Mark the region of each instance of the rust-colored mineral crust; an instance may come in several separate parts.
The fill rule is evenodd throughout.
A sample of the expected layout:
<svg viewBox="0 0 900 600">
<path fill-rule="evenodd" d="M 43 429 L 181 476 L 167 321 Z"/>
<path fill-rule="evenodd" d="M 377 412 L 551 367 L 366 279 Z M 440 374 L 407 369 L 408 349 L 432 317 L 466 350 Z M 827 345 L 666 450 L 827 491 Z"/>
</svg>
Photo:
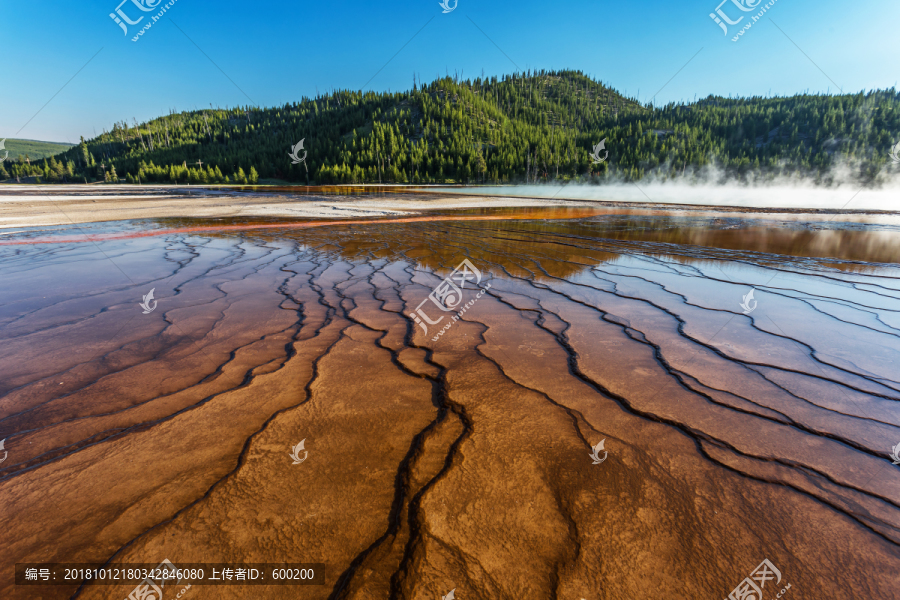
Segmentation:
<svg viewBox="0 0 900 600">
<path fill-rule="evenodd" d="M 0 248 L 0 435 L 9 454 L 0 467 L 0 598 L 126 599 L 130 586 L 14 586 L 13 566 L 25 562 L 161 563 L 325 563 L 326 586 L 193 586 L 182 599 L 439 599 L 451 590 L 458 600 L 544 598 L 575 600 L 725 598 L 766 558 L 792 586 L 784 598 L 896 598 L 900 575 L 900 470 L 887 455 L 900 441 L 900 273 L 895 263 L 899 239 L 863 230 L 822 232 L 730 228 L 710 221 L 679 228 L 663 218 L 625 216 L 574 220 L 447 220 L 211 231 L 177 231 L 203 224 L 162 222 L 166 235 L 127 237 L 134 224 L 95 230 L 117 235 L 102 242 L 10 245 Z M 438 293 L 451 313 L 427 299 L 465 259 L 477 269 L 456 298 Z M 148 312 L 138 305 L 152 288 L 156 307 Z M 289 455 L 301 440 L 307 453 L 299 464 Z M 433 324 L 411 318 L 419 307 Z"/>
</svg>

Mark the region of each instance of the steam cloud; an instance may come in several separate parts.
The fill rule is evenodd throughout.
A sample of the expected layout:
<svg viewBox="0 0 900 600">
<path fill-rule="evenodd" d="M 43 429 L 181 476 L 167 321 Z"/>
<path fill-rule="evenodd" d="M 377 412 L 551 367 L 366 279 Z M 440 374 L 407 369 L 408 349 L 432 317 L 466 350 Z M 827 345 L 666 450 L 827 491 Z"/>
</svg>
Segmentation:
<svg viewBox="0 0 900 600">
<path fill-rule="evenodd" d="M 727 207 L 741 208 L 894 211 L 900 211 L 900 166 L 889 163 L 871 182 L 863 182 L 859 176 L 861 167 L 844 162 L 837 165 L 826 175 L 816 178 L 782 175 L 776 176 L 754 173 L 740 180 L 727 176 L 721 168 L 714 166 L 692 171 L 688 169 L 684 177 L 669 180 L 654 174 L 636 182 L 629 182 L 619 178 L 612 178 L 599 184 L 580 183 L 564 184 L 553 182 L 525 185 L 448 188 L 448 192 L 474 195 L 545 198 L 577 200 Z"/>
</svg>

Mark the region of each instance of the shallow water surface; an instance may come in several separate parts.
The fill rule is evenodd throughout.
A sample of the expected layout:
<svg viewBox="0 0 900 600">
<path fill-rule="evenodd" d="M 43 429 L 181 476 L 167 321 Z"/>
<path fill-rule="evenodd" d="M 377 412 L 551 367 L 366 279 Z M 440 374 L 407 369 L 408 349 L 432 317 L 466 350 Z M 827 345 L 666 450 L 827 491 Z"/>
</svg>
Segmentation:
<svg viewBox="0 0 900 600">
<path fill-rule="evenodd" d="M 195 598 L 436 598 L 455 588 L 457 598 L 724 598 L 766 558 L 779 568 L 781 585 L 763 589 L 767 599 L 791 583 L 787 598 L 894 598 L 900 570 L 900 472 L 888 456 L 900 439 L 900 279 L 897 231 L 873 225 L 770 223 L 749 218 L 680 217 L 609 212 L 562 213 L 433 213 L 425 219 L 339 222 L 164 220 L 28 230 L 7 236 L 0 250 L 0 433 L 9 455 L 0 465 L 1 598 L 124 598 L 132 590 L 119 586 L 13 587 L 12 564 L 30 561 L 141 563 L 305 562 L 326 564 L 326 585 L 289 587 L 194 587 Z M 288 454 L 303 439 L 308 458 L 296 466 Z M 443 311 L 428 296 L 448 288 Z"/>
</svg>

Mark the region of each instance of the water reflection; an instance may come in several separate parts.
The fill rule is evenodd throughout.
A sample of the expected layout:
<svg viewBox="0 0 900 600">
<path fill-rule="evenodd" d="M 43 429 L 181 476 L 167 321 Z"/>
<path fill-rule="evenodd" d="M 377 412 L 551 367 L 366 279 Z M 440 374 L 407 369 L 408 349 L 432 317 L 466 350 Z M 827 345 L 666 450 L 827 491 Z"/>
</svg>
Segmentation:
<svg viewBox="0 0 900 600">
<path fill-rule="evenodd" d="M 814 259 L 817 264 L 847 271 L 870 271 L 900 262 L 900 226 L 823 221 L 817 223 L 767 220 L 758 216 L 729 216 L 672 214 L 666 211 L 633 211 L 586 207 L 556 206 L 432 211 L 416 216 L 346 220 L 225 217 L 210 219 L 172 217 L 66 228 L 24 230 L 4 238 L 0 245 L 92 242 L 169 235 L 200 235 L 208 237 L 250 236 L 267 240 L 288 239 L 320 245 L 329 239 L 354 256 L 363 251 L 418 261 L 425 266 L 461 260 L 475 252 L 511 272 L 541 276 L 525 255 L 541 254 L 543 265 L 559 265 L 556 276 L 576 272 L 585 266 L 615 259 L 620 254 L 638 252 L 686 262 L 715 258 L 747 260 L 771 265 L 786 257 Z M 454 243 L 440 243 L 446 237 L 453 237 Z"/>
<path fill-rule="evenodd" d="M 351 255 L 378 246 L 386 256 L 401 255 L 431 267 L 429 256 L 437 256 L 434 262 L 446 264 L 476 253 L 520 274 L 525 266 L 509 257 L 538 253 L 555 264 L 593 264 L 614 259 L 622 253 L 638 252 L 690 263 L 711 258 L 708 251 L 695 258 L 692 248 L 718 250 L 715 254 L 723 259 L 745 258 L 770 264 L 784 257 L 811 258 L 824 265 L 846 271 L 861 272 L 900 262 L 900 228 L 888 225 L 870 225 L 822 222 L 811 224 L 767 221 L 763 219 L 660 215 L 610 214 L 609 210 L 578 207 L 535 207 L 439 211 L 411 222 L 400 219 L 375 219 L 345 223 L 329 221 L 327 231 L 316 228 L 295 229 L 297 223 L 274 219 L 249 222 L 241 219 L 221 220 L 222 224 L 250 232 L 256 227 L 267 227 L 252 233 L 267 239 L 282 237 L 307 241 L 338 237 Z M 208 221 L 193 219 L 158 219 L 155 226 L 170 230 L 195 228 Z M 465 243 L 442 244 L 434 242 L 452 231 L 454 239 Z M 568 266 L 561 270 L 575 272 L 579 267 Z M 420 237 L 420 243 L 414 248 L 407 247 Z M 228 232 L 208 235 L 234 235 Z"/>
</svg>

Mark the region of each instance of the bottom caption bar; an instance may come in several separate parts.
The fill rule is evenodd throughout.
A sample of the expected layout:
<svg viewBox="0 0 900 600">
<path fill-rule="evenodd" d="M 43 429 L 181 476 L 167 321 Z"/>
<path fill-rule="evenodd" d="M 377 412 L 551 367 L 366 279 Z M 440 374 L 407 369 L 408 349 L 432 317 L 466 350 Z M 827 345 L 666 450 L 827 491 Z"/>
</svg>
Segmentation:
<svg viewBox="0 0 900 600">
<path fill-rule="evenodd" d="M 25 586 L 68 585 L 136 585 L 137 598 L 143 598 L 155 591 L 160 598 L 164 588 L 191 585 L 325 585 L 327 578 L 327 565 L 318 563 L 185 563 L 177 566 L 167 559 L 158 564 L 27 563 L 17 563 L 15 569 L 15 584 Z"/>
</svg>

